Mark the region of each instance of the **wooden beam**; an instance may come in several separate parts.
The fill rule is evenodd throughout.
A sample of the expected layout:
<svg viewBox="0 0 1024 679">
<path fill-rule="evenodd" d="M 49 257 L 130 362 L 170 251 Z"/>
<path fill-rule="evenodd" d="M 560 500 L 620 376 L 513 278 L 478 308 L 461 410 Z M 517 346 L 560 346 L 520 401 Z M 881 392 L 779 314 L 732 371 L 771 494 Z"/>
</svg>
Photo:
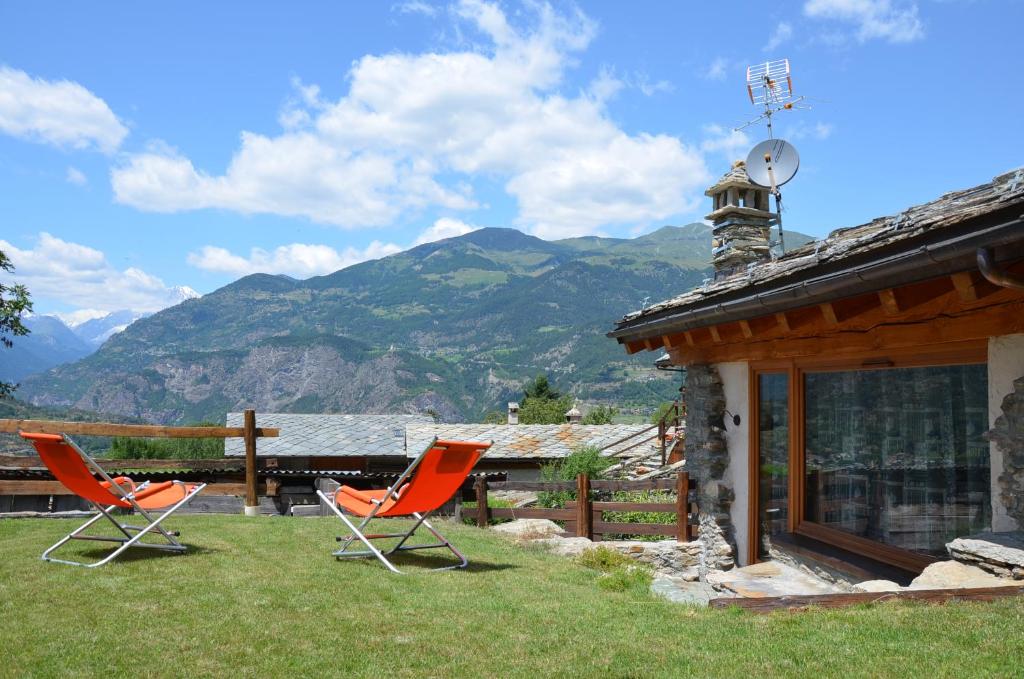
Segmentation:
<svg viewBox="0 0 1024 679">
<path fill-rule="evenodd" d="M 969 272 L 958 272 L 951 275 L 953 285 L 962 301 L 967 302 L 974 302 L 978 300 L 978 293 L 973 278 Z"/>
<path fill-rule="evenodd" d="M 815 607 L 826 608 L 833 608 L 867 604 L 896 600 L 941 603 L 952 601 L 991 601 L 1002 598 L 1024 595 L 1024 588 L 1009 580 L 1007 586 L 999 587 L 920 590 L 905 590 L 890 592 L 845 593 L 817 595 L 798 595 L 775 597 L 749 598 L 719 598 L 710 600 L 710 608 L 723 608 L 738 607 L 749 611 L 765 613 L 782 610 L 803 610 Z"/>
<path fill-rule="evenodd" d="M 1015 303 L 995 305 L 951 315 L 917 320 L 892 319 L 879 325 L 866 328 L 843 328 L 824 333 L 798 337 L 780 337 L 753 342 L 706 346 L 691 351 L 688 360 L 696 362 L 725 362 L 743 360 L 787 359 L 804 356 L 840 356 L 844 354 L 872 351 L 883 352 L 889 349 L 897 349 L 985 340 L 994 336 L 1024 333 L 1024 301 Z"/>
<path fill-rule="evenodd" d="M 791 327 L 788 318 L 785 312 L 777 312 L 775 315 L 776 322 L 781 329 L 785 332 L 791 332 Z"/>
<path fill-rule="evenodd" d="M 750 323 L 746 320 L 740 320 L 739 324 L 743 337 L 748 339 L 753 337 L 753 332 Z"/>
<path fill-rule="evenodd" d="M 661 338 L 662 345 L 666 350 L 672 348 L 672 342 L 670 336 L 664 334 Z"/>
<path fill-rule="evenodd" d="M 257 507 L 259 503 L 258 496 L 256 469 L 256 460 L 255 411 L 251 409 L 246 409 L 243 415 L 246 470 L 245 474 L 246 498 L 245 502 L 247 516 L 251 509 Z"/>
<path fill-rule="evenodd" d="M 886 289 L 878 292 L 878 296 L 885 314 L 889 316 L 898 316 L 901 312 L 900 306 L 895 293 L 894 289 Z"/>
<path fill-rule="evenodd" d="M 627 353 L 631 355 L 640 352 L 646 348 L 642 342 L 636 341 L 625 343 Z"/>
<path fill-rule="evenodd" d="M 0 480 L 0 496 L 13 495 L 21 496 L 50 495 L 75 495 L 58 481 L 34 480 Z M 211 495 L 222 496 L 226 495 L 239 496 L 244 496 L 246 492 L 246 484 L 238 483 L 210 483 L 201 491 L 200 495 Z M 273 486 L 269 488 L 266 484 L 259 484 L 258 488 L 261 495 L 275 495 L 277 491 Z"/>
<path fill-rule="evenodd" d="M 160 469 L 183 469 L 199 471 L 240 470 L 244 468 L 244 458 L 235 458 L 188 460 L 170 459 L 117 460 L 113 459 L 93 458 L 106 471 Z M 38 456 L 16 456 L 0 455 L 0 469 L 46 469 L 45 465 Z"/>
<path fill-rule="evenodd" d="M 656 349 L 658 345 L 650 338 L 648 338 L 642 341 L 646 349 L 650 351 Z"/>
<path fill-rule="evenodd" d="M 244 427 L 177 427 L 157 425 L 136 425 L 94 422 L 77 422 L 46 420 L 16 419 L 0 419 L 0 433 L 10 433 L 15 434 L 20 431 L 56 434 L 161 438 L 224 438 L 245 437 Z M 279 437 L 279 428 L 256 428 L 255 437 Z"/>
<path fill-rule="evenodd" d="M 841 300 L 831 303 L 832 308 L 839 323 L 843 323 L 847 321 L 880 308 L 881 302 L 878 295 L 874 293 L 867 294 Z"/>
<path fill-rule="evenodd" d="M 684 335 L 687 344 L 691 347 L 695 347 L 695 341 L 691 332 L 689 331 L 684 331 L 683 335 Z"/>
<path fill-rule="evenodd" d="M 819 308 L 828 326 L 835 327 L 840 323 L 835 310 L 831 303 L 826 302 L 819 305 Z"/>
<path fill-rule="evenodd" d="M 719 331 L 718 326 L 713 325 L 708 328 L 713 342 L 717 344 L 718 343 L 722 343 L 722 339 Z"/>
</svg>

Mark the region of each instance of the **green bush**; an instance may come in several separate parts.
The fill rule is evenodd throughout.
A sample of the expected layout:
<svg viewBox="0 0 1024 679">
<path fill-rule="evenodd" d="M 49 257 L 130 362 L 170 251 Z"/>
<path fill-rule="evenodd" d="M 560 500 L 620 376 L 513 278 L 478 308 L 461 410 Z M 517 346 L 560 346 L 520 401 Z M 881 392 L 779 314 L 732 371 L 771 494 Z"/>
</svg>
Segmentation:
<svg viewBox="0 0 1024 679">
<path fill-rule="evenodd" d="M 634 564 L 627 567 L 621 567 L 598 577 L 597 583 L 600 588 L 611 591 L 622 592 L 629 592 L 639 597 L 649 596 L 653 576 L 650 570 L 638 564 Z"/>
<path fill-rule="evenodd" d="M 224 438 L 191 438 L 157 439 L 122 437 L 114 437 L 106 457 L 110 459 L 215 459 L 224 457 Z M 187 426 L 217 427 L 222 425 L 208 421 Z"/>
<path fill-rule="evenodd" d="M 605 512 L 605 520 L 611 522 L 622 522 L 642 524 L 650 524 L 671 525 L 677 522 L 675 512 L 622 511 L 620 512 Z M 674 503 L 676 499 L 675 494 L 668 491 L 647 490 L 649 491 L 622 491 L 613 493 L 613 500 L 617 502 L 656 503 Z M 605 539 L 625 539 L 645 541 L 665 540 L 666 536 L 649 535 L 615 534 L 608 534 Z"/>
<path fill-rule="evenodd" d="M 581 566 L 606 573 L 633 564 L 634 560 L 617 550 L 604 546 L 598 546 L 579 553 L 575 560 Z"/>
<path fill-rule="evenodd" d="M 592 409 L 582 418 L 581 423 L 589 425 L 612 424 L 614 418 L 618 413 L 617 408 L 609 406 L 598 405 Z"/>
<path fill-rule="evenodd" d="M 462 521 L 467 524 L 476 525 L 477 519 L 476 515 L 478 504 L 476 501 L 467 501 L 462 504 L 463 511 Z M 488 508 L 510 508 L 514 507 L 514 502 L 508 500 L 488 497 Z M 513 519 L 493 518 L 489 522 L 490 526 L 511 521 Z"/>
<path fill-rule="evenodd" d="M 590 446 L 583 446 L 573 450 L 571 454 L 561 461 L 551 463 L 542 466 L 540 472 L 542 481 L 551 482 L 575 480 L 578 474 L 585 473 L 592 479 L 602 478 L 606 469 L 615 463 L 614 459 L 603 456 L 598 448 Z M 576 490 L 552 491 L 539 492 L 537 504 L 540 507 L 559 508 L 564 507 L 565 503 L 576 498 Z"/>
</svg>

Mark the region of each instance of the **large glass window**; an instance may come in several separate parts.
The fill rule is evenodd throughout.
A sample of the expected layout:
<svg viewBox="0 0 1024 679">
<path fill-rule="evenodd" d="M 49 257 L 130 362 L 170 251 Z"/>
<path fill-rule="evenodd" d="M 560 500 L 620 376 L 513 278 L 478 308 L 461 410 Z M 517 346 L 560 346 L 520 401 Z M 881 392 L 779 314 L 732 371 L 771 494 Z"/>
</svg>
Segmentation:
<svg viewBox="0 0 1024 679">
<path fill-rule="evenodd" d="M 788 395 L 789 377 L 787 373 L 762 373 L 757 376 L 758 400 L 758 439 L 759 471 L 758 504 L 760 531 L 760 551 L 762 556 L 766 555 L 770 547 L 770 536 L 788 531 L 789 434 L 789 416 Z"/>
<path fill-rule="evenodd" d="M 982 436 L 987 429 L 987 372 L 984 364 L 917 368 L 898 368 L 804 373 L 805 520 L 893 546 L 927 554 L 944 555 L 946 541 L 989 528 L 991 522 L 989 446 Z"/>
</svg>

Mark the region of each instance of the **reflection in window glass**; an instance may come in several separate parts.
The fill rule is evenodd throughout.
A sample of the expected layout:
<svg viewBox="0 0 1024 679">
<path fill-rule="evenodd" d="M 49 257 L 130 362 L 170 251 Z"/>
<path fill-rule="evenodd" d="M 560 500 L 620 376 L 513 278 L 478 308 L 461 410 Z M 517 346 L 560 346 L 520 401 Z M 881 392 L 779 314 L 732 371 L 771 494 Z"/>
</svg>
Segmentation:
<svg viewBox="0 0 1024 679">
<path fill-rule="evenodd" d="M 771 536 L 788 530 L 787 519 L 789 452 L 789 440 L 788 375 L 784 373 L 766 373 L 758 375 L 758 418 L 759 483 L 758 500 L 759 504 L 760 546 L 762 557 L 768 554 Z"/>
<path fill-rule="evenodd" d="M 805 374 L 805 519 L 907 550 L 944 556 L 946 543 L 955 537 L 987 529 L 991 523 L 989 446 L 982 436 L 988 427 L 986 365 L 970 365 L 815 373 Z"/>
</svg>

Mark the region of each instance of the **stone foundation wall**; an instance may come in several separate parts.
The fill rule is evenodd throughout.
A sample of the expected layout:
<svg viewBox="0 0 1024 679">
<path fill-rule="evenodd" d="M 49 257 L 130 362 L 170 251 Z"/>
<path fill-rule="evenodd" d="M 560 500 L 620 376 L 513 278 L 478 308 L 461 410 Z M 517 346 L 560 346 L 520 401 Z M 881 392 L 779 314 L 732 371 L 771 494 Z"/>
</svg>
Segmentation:
<svg viewBox="0 0 1024 679">
<path fill-rule="evenodd" d="M 1008 516 L 1016 521 L 1019 526 L 1024 526 L 1024 376 L 1014 381 L 1012 392 L 1004 397 L 1001 408 L 1002 412 L 996 420 L 995 425 L 986 436 L 988 440 L 998 445 L 1002 452 L 1002 470 L 993 469 L 992 473 L 1000 472 L 998 476 L 999 495 Z"/>
<path fill-rule="evenodd" d="M 702 545 L 701 576 L 709 570 L 731 568 L 734 563 L 735 538 L 730 516 L 730 506 L 736 495 L 724 476 L 729 463 L 728 449 L 724 433 L 725 397 L 721 378 L 714 366 L 697 364 L 688 366 L 686 388 L 687 424 L 684 452 L 687 472 L 697 481 L 697 498 L 700 541 Z"/>
</svg>

